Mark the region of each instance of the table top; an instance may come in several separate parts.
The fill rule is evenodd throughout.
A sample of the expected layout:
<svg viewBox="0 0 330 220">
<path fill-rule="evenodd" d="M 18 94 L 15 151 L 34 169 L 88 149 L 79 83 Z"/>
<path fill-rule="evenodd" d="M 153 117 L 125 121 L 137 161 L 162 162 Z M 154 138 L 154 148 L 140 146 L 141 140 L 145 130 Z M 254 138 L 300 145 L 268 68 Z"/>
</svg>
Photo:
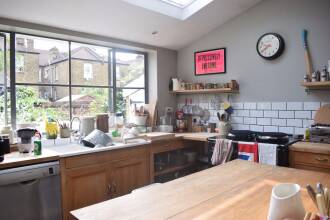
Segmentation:
<svg viewBox="0 0 330 220">
<path fill-rule="evenodd" d="M 85 220 L 89 219 L 98 220 L 125 219 L 196 219 L 204 220 L 209 219 L 247 219 L 262 220 L 267 219 L 267 215 L 272 187 L 276 184 L 286 182 L 297 183 L 303 187 L 301 191 L 303 203 L 307 211 L 316 212 L 316 208 L 308 196 L 305 188 L 306 184 L 314 185 L 318 182 L 322 183 L 326 186 L 330 186 L 330 174 L 307 171 L 289 168 L 261 165 L 256 163 L 239 160 L 235 160 L 223 165 L 218 166 L 163 184 L 156 185 L 118 198 L 73 211 L 71 214 L 80 220 Z"/>
</svg>

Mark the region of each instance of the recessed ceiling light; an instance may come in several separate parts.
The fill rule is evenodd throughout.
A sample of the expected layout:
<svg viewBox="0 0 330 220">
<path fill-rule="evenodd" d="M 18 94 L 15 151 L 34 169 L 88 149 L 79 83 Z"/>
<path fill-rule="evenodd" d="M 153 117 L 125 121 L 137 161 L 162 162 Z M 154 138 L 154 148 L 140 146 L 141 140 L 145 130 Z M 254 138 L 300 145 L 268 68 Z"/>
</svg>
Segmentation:
<svg viewBox="0 0 330 220">
<path fill-rule="evenodd" d="M 214 0 L 121 0 L 129 3 L 150 10 L 169 16 L 177 19 L 184 20 L 188 18 L 194 14 L 213 1 Z"/>
<path fill-rule="evenodd" d="M 195 1 L 197 0 L 160 0 L 160 1 L 176 6 L 182 8 L 184 8 L 188 6 Z"/>
</svg>

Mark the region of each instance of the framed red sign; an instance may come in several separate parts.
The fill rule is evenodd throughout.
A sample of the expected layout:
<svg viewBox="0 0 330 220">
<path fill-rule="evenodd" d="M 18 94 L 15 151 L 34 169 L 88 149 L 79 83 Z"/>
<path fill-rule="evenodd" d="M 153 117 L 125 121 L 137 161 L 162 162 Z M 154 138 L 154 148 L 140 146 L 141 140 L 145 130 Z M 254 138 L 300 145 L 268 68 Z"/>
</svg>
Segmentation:
<svg viewBox="0 0 330 220">
<path fill-rule="evenodd" d="M 202 75 L 215 74 L 226 73 L 226 48 L 218 48 L 220 49 L 215 49 L 203 51 L 199 51 L 194 53 L 194 55 L 195 75 Z"/>
</svg>

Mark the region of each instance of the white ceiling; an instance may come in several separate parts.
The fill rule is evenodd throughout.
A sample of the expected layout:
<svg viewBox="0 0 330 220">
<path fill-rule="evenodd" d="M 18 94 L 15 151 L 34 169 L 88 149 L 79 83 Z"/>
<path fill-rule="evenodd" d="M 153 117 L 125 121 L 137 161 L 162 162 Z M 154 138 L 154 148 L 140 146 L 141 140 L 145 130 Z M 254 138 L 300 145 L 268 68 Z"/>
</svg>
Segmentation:
<svg viewBox="0 0 330 220">
<path fill-rule="evenodd" d="M 132 41 L 177 50 L 196 40 L 232 18 L 240 14 L 250 8 L 262 0 L 215 0 L 195 14 L 183 21 L 154 12 L 132 5 L 120 0 L 57 0 L 53 1 L 45 0 L 0 0 L 0 17 L 8 18 L 72 30 Z M 158 35 L 152 35 L 152 31 L 158 31 Z"/>
</svg>

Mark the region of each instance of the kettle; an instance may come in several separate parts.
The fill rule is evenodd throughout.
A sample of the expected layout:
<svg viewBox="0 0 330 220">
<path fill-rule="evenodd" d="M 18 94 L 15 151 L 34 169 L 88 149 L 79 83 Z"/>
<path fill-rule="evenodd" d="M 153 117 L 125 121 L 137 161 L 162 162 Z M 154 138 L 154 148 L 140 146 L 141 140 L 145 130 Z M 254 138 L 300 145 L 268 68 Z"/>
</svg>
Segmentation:
<svg viewBox="0 0 330 220">
<path fill-rule="evenodd" d="M 78 120 L 79 122 L 79 132 L 81 136 L 86 136 L 90 134 L 95 128 L 95 117 L 91 116 L 86 116 L 82 117 L 73 117 L 71 121 L 71 127 L 72 129 L 72 124 L 74 120 Z"/>
</svg>

